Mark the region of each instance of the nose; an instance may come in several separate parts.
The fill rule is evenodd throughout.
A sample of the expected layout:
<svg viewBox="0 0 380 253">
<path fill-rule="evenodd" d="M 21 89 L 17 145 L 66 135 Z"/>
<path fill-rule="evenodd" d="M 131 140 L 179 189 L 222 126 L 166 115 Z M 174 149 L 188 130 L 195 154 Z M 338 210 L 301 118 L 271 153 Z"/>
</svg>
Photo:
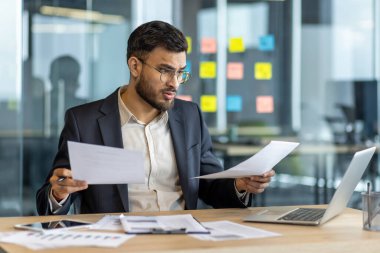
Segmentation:
<svg viewBox="0 0 380 253">
<path fill-rule="evenodd" d="M 170 77 L 167 83 L 170 87 L 172 87 L 176 89 L 178 89 L 178 88 L 180 84 L 178 80 L 177 74 L 175 73 L 176 74 L 172 75 L 171 79 Z"/>
</svg>

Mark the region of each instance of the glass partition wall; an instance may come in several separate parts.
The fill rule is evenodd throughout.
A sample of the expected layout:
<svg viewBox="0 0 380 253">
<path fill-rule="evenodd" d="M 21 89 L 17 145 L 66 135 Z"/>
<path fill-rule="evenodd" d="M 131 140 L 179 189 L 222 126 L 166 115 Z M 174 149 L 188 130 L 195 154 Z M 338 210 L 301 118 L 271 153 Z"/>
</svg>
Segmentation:
<svg viewBox="0 0 380 253">
<path fill-rule="evenodd" d="M 226 169 L 254 154 L 271 140 L 300 141 L 300 147 L 276 167 L 277 174 L 268 190 L 255 198 L 254 205 L 318 204 L 328 202 L 337 186 L 354 152 L 369 146 L 379 145 L 378 107 L 379 50 L 379 26 L 380 6 L 376 0 L 350 0 L 346 1 L 300 0 L 268 1 L 260 0 L 198 0 L 194 1 L 158 0 L 68 0 L 16 1 L 6 0 L 1 3 L 1 18 L 3 33 L 11 35 L 1 39 L 2 60 L 0 69 L 3 83 L 0 87 L 2 117 L 0 132 L 0 154 L 1 174 L 0 215 L 35 215 L 35 193 L 46 177 L 57 149 L 58 137 L 63 124 L 65 110 L 70 107 L 104 97 L 121 85 L 128 83 L 129 73 L 125 58 L 127 40 L 131 31 L 140 24 L 152 20 L 164 20 L 182 29 L 188 39 L 187 68 L 191 73 L 191 80 L 179 89 L 178 98 L 198 103 L 212 135 L 215 150 Z M 367 181 L 371 181 L 375 190 L 380 190 L 378 159 L 375 155 L 349 205 L 360 209 L 359 194 Z"/>
<path fill-rule="evenodd" d="M 21 94 L 22 62 L 21 46 L 22 30 L 21 1 L 0 1 L 0 33 L 7 36 L 1 36 L 0 41 L 0 74 L 1 78 L 0 93 L 0 170 L 0 216 L 14 216 L 22 214 L 22 141 L 22 98 Z"/>
</svg>

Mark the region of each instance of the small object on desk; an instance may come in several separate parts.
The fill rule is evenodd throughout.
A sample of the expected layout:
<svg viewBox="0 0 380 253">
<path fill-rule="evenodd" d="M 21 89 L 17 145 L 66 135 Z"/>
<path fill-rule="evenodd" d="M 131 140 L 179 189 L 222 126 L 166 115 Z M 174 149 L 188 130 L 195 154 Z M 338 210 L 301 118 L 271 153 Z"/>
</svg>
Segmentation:
<svg viewBox="0 0 380 253">
<path fill-rule="evenodd" d="M 41 232 L 51 230 L 67 229 L 78 228 L 87 228 L 91 226 L 91 223 L 81 221 L 67 220 L 54 220 L 56 221 L 42 222 L 37 222 L 25 224 L 16 224 L 13 226 L 17 229 L 20 229 L 37 231 Z"/>
<path fill-rule="evenodd" d="M 367 191 L 368 197 L 367 202 L 368 218 L 367 216 L 368 224 L 368 228 L 371 229 L 371 213 L 370 211 L 371 207 L 370 209 L 371 199 L 371 186 L 370 182 L 367 182 Z"/>
<path fill-rule="evenodd" d="M 380 192 L 375 192 L 371 190 L 371 186 L 370 183 L 367 183 L 367 188 L 366 192 L 362 192 L 362 196 L 363 228 L 364 230 L 373 231 L 380 231 Z"/>
</svg>

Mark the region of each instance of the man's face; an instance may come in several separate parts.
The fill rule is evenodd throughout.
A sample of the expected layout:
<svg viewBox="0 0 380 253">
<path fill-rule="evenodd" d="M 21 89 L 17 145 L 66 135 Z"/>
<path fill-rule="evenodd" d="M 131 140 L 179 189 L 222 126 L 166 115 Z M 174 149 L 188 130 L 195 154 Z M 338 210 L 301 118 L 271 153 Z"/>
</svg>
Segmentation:
<svg viewBox="0 0 380 253">
<path fill-rule="evenodd" d="M 185 70 L 186 64 L 186 56 L 185 52 L 175 53 L 177 52 L 171 52 L 160 47 L 153 50 L 148 56 L 148 57 L 141 62 L 142 66 L 142 71 L 136 85 L 136 91 L 142 99 L 154 108 L 160 111 L 165 111 L 169 109 L 173 106 L 176 93 L 179 86 L 177 79 L 177 72 Z M 176 73 L 173 77 L 170 73 L 174 72 Z"/>
</svg>

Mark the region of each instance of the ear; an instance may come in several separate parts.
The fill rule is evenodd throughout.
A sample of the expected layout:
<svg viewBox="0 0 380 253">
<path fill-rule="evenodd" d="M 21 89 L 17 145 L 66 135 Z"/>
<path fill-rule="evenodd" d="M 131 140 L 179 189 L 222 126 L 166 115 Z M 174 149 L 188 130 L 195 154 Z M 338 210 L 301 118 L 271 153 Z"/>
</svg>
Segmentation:
<svg viewBox="0 0 380 253">
<path fill-rule="evenodd" d="M 128 68 L 129 66 L 131 76 L 135 78 L 139 77 L 141 72 L 142 66 L 141 62 L 136 58 L 137 57 L 132 56 L 128 59 Z"/>
</svg>

